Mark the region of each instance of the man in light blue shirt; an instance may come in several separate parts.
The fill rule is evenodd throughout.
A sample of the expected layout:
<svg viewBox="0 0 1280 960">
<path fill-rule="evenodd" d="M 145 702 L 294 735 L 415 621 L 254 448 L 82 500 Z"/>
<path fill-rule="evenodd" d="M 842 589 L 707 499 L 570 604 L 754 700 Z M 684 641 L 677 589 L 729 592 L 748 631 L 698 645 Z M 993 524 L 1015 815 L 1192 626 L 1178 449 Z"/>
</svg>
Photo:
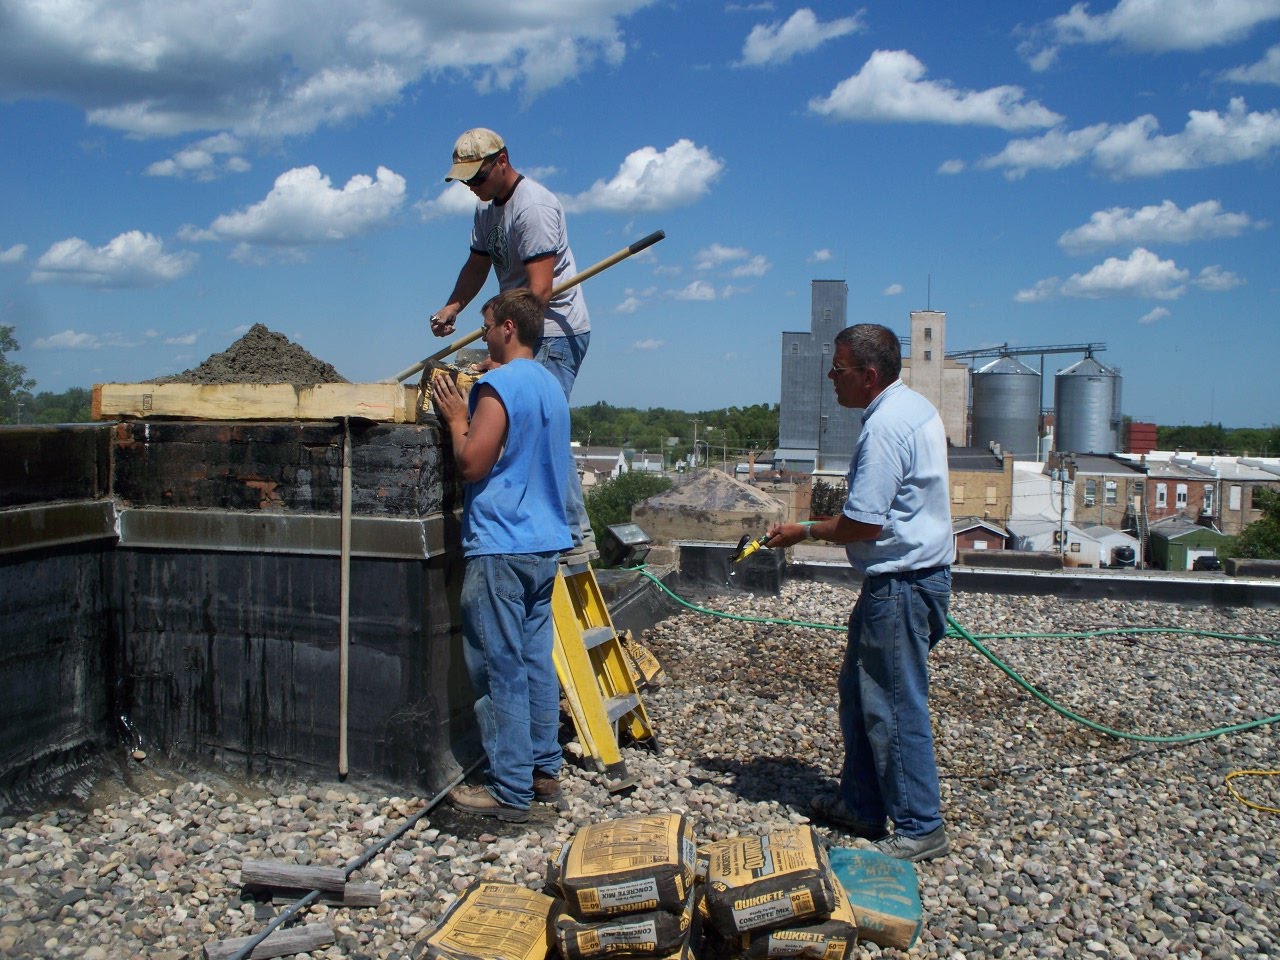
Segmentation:
<svg viewBox="0 0 1280 960">
<path fill-rule="evenodd" d="M 849 622 L 846 653 L 839 680 L 840 715 L 845 751 L 838 794 L 814 797 L 813 810 L 822 818 L 874 843 L 878 851 L 915 862 L 944 855 L 950 847 L 940 812 L 940 797 L 928 701 L 927 654 L 946 632 L 953 548 L 945 430 L 933 405 L 900 381 L 901 349 L 897 336 L 883 326 L 859 323 L 838 333 L 830 378 L 841 406 L 863 410 L 862 430 L 852 456 L 848 476 L 849 494 L 840 516 L 812 524 L 777 524 L 766 531 L 769 548 L 784 548 L 807 538 L 844 544 L 850 563 L 866 577 Z"/>
</svg>

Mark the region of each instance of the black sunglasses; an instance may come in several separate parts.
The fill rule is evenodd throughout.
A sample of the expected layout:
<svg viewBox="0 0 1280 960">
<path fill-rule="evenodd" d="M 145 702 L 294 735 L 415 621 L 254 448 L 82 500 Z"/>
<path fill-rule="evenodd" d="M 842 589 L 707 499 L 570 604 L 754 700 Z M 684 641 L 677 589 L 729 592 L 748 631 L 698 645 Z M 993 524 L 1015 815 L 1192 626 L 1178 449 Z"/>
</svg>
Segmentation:
<svg viewBox="0 0 1280 960">
<path fill-rule="evenodd" d="M 481 167 L 473 177 L 462 182 L 469 187 L 475 187 L 484 184 L 492 171 L 496 165 L 499 154 L 494 154 L 490 159 L 492 160 L 487 167 L 483 165 L 483 160 Z"/>
</svg>

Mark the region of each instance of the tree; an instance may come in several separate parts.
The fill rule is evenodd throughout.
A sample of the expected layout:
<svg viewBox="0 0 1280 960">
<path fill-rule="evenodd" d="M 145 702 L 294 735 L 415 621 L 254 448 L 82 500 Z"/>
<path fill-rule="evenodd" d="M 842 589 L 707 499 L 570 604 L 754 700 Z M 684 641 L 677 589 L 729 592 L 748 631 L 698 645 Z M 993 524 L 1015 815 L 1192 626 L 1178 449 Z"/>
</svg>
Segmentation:
<svg viewBox="0 0 1280 960">
<path fill-rule="evenodd" d="M 585 503 L 597 544 L 602 544 L 607 526 L 630 522 L 632 506 L 645 499 L 672 487 L 672 481 L 665 476 L 635 471 L 626 471 L 612 479 L 603 481 L 587 491 L 585 498 Z"/>
<path fill-rule="evenodd" d="M 26 378 L 26 367 L 9 359 L 7 354 L 16 352 L 21 348 L 13 335 L 14 327 L 0 325 L 0 423 L 18 423 L 18 403 L 27 396 L 36 383 L 34 379 Z"/>
<path fill-rule="evenodd" d="M 1235 552 L 1237 557 L 1255 559 L 1280 559 L 1280 493 L 1262 488 L 1254 488 L 1253 495 L 1255 504 L 1264 515 L 1244 529 L 1236 541 Z"/>
<path fill-rule="evenodd" d="M 92 395 L 89 390 L 79 387 L 73 387 L 60 394 L 43 391 L 28 399 L 23 416 L 24 422 L 44 424 L 86 423 L 91 421 L 91 409 Z"/>
</svg>

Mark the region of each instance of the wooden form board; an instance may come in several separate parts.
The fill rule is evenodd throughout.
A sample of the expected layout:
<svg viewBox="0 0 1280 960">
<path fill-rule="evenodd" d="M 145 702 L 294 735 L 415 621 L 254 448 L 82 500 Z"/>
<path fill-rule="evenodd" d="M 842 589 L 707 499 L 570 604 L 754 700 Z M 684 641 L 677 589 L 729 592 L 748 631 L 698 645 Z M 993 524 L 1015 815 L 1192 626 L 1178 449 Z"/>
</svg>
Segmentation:
<svg viewBox="0 0 1280 960">
<path fill-rule="evenodd" d="M 225 384 L 217 385 L 136 383 L 132 384 L 108 383 L 93 386 L 92 415 L 94 420 L 165 418 L 220 420 L 329 420 L 345 416 L 358 417 L 378 422 L 411 423 L 420 420 L 420 388 L 418 384 L 348 383 L 304 385 L 278 384 Z"/>
</svg>

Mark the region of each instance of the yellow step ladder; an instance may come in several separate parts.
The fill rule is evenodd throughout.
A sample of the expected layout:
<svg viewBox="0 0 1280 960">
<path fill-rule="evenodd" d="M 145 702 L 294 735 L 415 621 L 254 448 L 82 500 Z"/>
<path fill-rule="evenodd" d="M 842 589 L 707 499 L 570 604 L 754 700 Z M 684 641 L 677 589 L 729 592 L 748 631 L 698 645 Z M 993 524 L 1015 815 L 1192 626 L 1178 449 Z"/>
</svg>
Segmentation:
<svg viewBox="0 0 1280 960">
<path fill-rule="evenodd" d="M 587 564 L 560 567 L 553 590 L 552 614 L 555 636 L 553 656 L 562 691 L 584 750 L 605 774 L 610 792 L 624 791 L 635 785 L 635 779 L 629 775 L 618 742 L 625 737 L 640 745 L 654 746 L 653 733 L 621 637 L 616 632 L 591 566 Z"/>
</svg>

